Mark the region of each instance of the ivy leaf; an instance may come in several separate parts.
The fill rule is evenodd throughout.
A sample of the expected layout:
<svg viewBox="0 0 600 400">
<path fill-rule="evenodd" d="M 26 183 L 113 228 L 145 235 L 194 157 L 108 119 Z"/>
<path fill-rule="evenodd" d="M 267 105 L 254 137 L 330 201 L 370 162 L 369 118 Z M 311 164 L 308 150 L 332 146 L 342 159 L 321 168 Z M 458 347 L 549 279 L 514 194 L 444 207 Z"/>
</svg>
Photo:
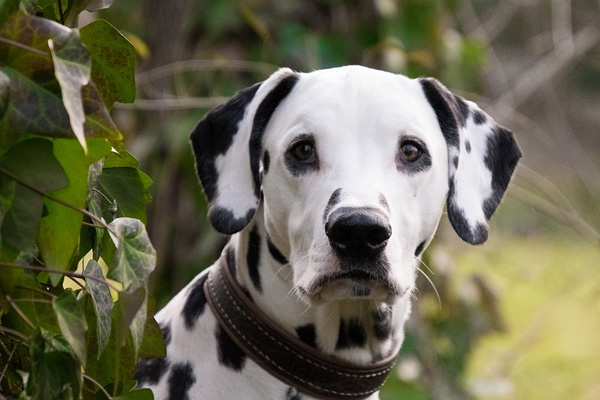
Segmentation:
<svg viewBox="0 0 600 400">
<path fill-rule="evenodd" d="M 45 198 L 44 202 L 47 212 L 41 220 L 37 243 L 46 265 L 50 268 L 64 271 L 70 267 L 70 262 L 79 242 L 80 227 L 83 220 L 83 214 L 79 211 L 67 207 L 51 200 Z M 86 207 L 86 197 L 88 193 L 88 172 L 90 165 L 110 153 L 111 146 L 106 139 L 91 139 L 87 141 L 89 151 L 86 155 L 77 141 L 70 139 L 53 139 L 54 146 L 53 150 L 56 158 L 64 170 L 69 180 L 69 186 L 50 192 L 52 196 L 78 208 L 82 209 Z M 61 274 L 50 274 L 51 283 L 56 286 L 62 278 Z"/>
<path fill-rule="evenodd" d="M 117 338 L 117 343 L 123 345 L 127 336 L 127 331 L 131 332 L 132 344 L 135 359 L 136 359 L 141 345 L 147 317 L 147 292 L 145 287 L 136 288 L 138 289 L 121 292 L 118 303 L 122 311 L 122 319 Z"/>
<path fill-rule="evenodd" d="M 0 159 L 0 174 L 11 180 L 16 180 L 17 184 L 11 206 L 5 215 L 1 230 L 3 240 L 10 245 L 27 253 L 31 252 L 35 243 L 43 207 L 43 198 L 37 193 L 19 183 L 23 183 L 45 193 L 64 187 L 70 182 L 60 164 L 53 155 L 53 143 L 44 139 L 31 139 L 19 143 L 10 148 Z M 5 178 L 3 182 L 9 182 Z"/>
<path fill-rule="evenodd" d="M 93 80 L 96 84 L 107 108 L 111 108 L 114 102 L 130 103 L 134 101 L 136 93 L 135 82 L 135 50 L 132 44 L 115 28 L 104 20 L 96 20 L 80 30 L 81 40 L 90 52 L 92 62 L 91 75 Z"/>
<path fill-rule="evenodd" d="M 91 296 L 96 316 L 97 328 L 98 357 L 101 355 L 109 341 L 111 329 L 111 314 L 114 304 L 107 285 L 92 279 L 86 278 L 86 287 Z M 85 271 L 85 275 L 100 279 L 104 279 L 101 267 L 94 259 L 88 261 Z"/>
<path fill-rule="evenodd" d="M 70 120 L 70 125 L 76 137 L 87 154 L 87 148 L 85 138 L 84 127 L 85 117 L 82 98 L 82 87 L 88 84 L 90 79 L 91 65 L 91 59 L 87 50 L 81 43 L 77 30 L 71 30 L 67 38 L 59 43 L 55 43 L 51 38 L 48 43 L 54 65 L 55 75 L 61 88 L 62 99 Z"/>
<path fill-rule="evenodd" d="M 60 328 L 63 335 L 70 345 L 74 353 L 83 365 L 85 365 L 86 355 L 86 344 L 85 337 L 87 326 L 84 311 L 71 290 L 66 290 L 57 298 L 53 298 L 52 305 L 57 317 Z"/>
<path fill-rule="evenodd" d="M 129 217 L 138 219 L 145 223 L 146 219 L 146 205 L 151 199 L 148 193 L 148 189 L 152 182 L 150 178 L 141 171 L 135 168 L 125 167 L 118 167 L 114 168 L 104 168 L 102 173 L 98 179 L 98 183 L 101 190 L 109 199 L 116 201 L 118 217 Z"/>
<path fill-rule="evenodd" d="M 149 275 L 154 270 L 156 263 L 156 253 L 151 243 L 145 228 L 141 221 L 136 219 L 123 217 L 116 219 L 108 225 L 112 229 L 111 237 L 117 249 L 109 272 L 108 277 L 122 283 L 125 290 L 135 290 L 141 287 L 146 287 Z"/>
<path fill-rule="evenodd" d="M 15 135 L 25 132 L 54 137 L 73 137 L 69 115 L 63 103 L 61 87 L 55 73 L 55 66 L 49 44 L 50 39 L 57 59 L 58 71 L 65 66 L 62 60 L 79 60 L 87 51 L 79 42 L 79 37 L 76 31 L 47 19 L 32 16 L 19 12 L 12 14 L 0 28 L 0 57 L 1 72 L 10 79 L 7 93 L 8 103 L 2 116 L 0 113 L 0 147 L 6 147 L 6 140 L 14 139 Z M 102 137 L 114 141 L 122 140 L 122 136 L 115 126 L 94 83 L 91 82 L 80 88 L 85 118 L 84 129 L 85 137 Z M 69 52 L 75 52 L 74 57 Z"/>
</svg>

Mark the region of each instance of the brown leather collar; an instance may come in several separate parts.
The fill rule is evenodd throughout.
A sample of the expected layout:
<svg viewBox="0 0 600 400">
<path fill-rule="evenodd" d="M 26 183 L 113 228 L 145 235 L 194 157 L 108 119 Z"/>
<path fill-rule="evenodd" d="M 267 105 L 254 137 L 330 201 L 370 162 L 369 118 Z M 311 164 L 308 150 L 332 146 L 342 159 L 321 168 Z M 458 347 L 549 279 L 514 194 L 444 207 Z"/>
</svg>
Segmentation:
<svg viewBox="0 0 600 400">
<path fill-rule="evenodd" d="M 364 399 L 380 389 L 396 362 L 398 354 L 394 354 L 376 363 L 365 366 L 357 366 L 323 353 L 301 341 L 277 325 L 255 306 L 251 299 L 246 295 L 234 277 L 226 256 L 222 255 L 220 262 L 211 271 L 204 287 L 208 303 L 219 323 L 235 343 L 243 350 L 245 354 L 276 378 L 304 393 L 320 399 L 332 400 L 349 399 Z"/>
</svg>

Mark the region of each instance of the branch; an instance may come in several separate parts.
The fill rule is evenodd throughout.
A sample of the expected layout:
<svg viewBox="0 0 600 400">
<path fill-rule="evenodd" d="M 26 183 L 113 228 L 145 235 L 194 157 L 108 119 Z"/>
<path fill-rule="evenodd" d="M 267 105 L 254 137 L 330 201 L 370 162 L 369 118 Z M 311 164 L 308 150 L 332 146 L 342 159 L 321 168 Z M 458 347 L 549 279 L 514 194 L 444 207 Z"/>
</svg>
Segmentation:
<svg viewBox="0 0 600 400">
<path fill-rule="evenodd" d="M 88 279 L 104 284 L 117 292 L 121 292 L 121 289 L 119 289 L 105 279 L 98 278 L 98 277 L 75 272 L 71 271 L 51 269 L 43 266 L 38 266 L 22 264 L 17 264 L 4 262 L 0 262 L 0 267 L 13 268 L 29 270 L 46 272 L 50 273 L 61 274 L 73 278 Z"/>
<path fill-rule="evenodd" d="M 571 51 L 566 51 L 563 46 L 556 48 L 549 54 L 539 60 L 534 66 L 523 72 L 513 85 L 502 94 L 497 101 L 497 103 L 509 104 L 511 107 L 516 108 L 526 101 L 538 90 L 556 78 L 556 76 L 563 72 L 573 65 L 597 44 L 600 42 L 600 32 L 595 25 L 590 25 L 580 30 L 573 38 L 573 45 Z"/>
<path fill-rule="evenodd" d="M 6 175 L 11 179 L 16 181 L 16 182 L 38 194 L 47 198 L 52 201 L 79 212 L 87 216 L 92 220 L 97 222 L 99 224 L 105 229 L 114 234 L 111 228 L 107 225 L 103 219 L 98 217 L 92 213 L 87 210 L 74 206 L 64 201 L 46 193 L 32 186 L 18 178 L 8 171 L 1 167 L 0 168 L 0 172 Z"/>
</svg>

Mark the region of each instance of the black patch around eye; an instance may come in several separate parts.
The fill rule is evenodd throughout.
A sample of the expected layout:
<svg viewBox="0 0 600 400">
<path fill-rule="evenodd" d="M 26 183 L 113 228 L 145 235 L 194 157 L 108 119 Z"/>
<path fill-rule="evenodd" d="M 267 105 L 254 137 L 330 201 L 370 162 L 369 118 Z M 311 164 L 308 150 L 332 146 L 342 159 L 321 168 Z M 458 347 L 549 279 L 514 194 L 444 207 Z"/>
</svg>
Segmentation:
<svg viewBox="0 0 600 400">
<path fill-rule="evenodd" d="M 135 375 L 135 379 L 139 385 L 145 384 L 154 385 L 158 384 L 163 375 L 168 371 L 169 363 L 166 358 L 140 358 L 137 364 Z"/>
<path fill-rule="evenodd" d="M 310 134 L 302 134 L 295 138 L 293 142 L 290 145 L 284 156 L 284 162 L 287 168 L 293 176 L 297 177 L 319 170 L 319 164 L 318 157 L 314 139 Z M 297 159 L 294 153 L 296 146 L 303 144 L 305 142 L 312 147 L 315 153 L 313 156 L 314 161 L 310 162 L 304 162 Z"/>
<path fill-rule="evenodd" d="M 201 316 L 205 309 L 206 299 L 203 288 L 208 275 L 206 272 L 190 289 L 188 293 L 187 298 L 182 311 L 182 316 L 183 316 L 185 325 L 188 330 L 192 330 L 198 318 Z"/>
<path fill-rule="evenodd" d="M 296 328 L 296 332 L 300 340 L 306 344 L 314 348 L 317 348 L 316 341 L 316 330 L 314 324 L 308 324 L 306 325 L 300 326 Z"/>
<path fill-rule="evenodd" d="M 269 151 L 265 151 L 263 157 L 263 170 L 264 174 L 267 174 L 270 166 L 270 156 L 268 152 Z"/>
<path fill-rule="evenodd" d="M 324 210 L 323 217 L 323 222 L 326 223 L 329 216 L 329 214 L 333 208 L 334 207 L 339 203 L 342 189 L 340 188 L 339 188 L 334 191 L 330 197 Z"/>
<path fill-rule="evenodd" d="M 221 327 L 220 325 L 217 325 L 215 334 L 218 348 L 218 359 L 220 364 L 235 371 L 241 371 L 245 364 L 246 357 L 247 357 L 240 347 L 233 341 Z"/>
<path fill-rule="evenodd" d="M 169 378 L 169 398 L 174 399 L 189 400 L 189 395 L 188 390 L 192 387 L 196 380 L 194 376 L 193 369 L 190 363 L 178 363 L 173 365 Z"/>
<path fill-rule="evenodd" d="M 399 138 L 398 147 L 396 154 L 396 166 L 398 171 L 405 172 L 411 175 L 428 170 L 432 164 L 431 157 L 425 144 L 415 137 L 407 136 Z M 419 158 L 413 162 L 406 161 L 403 156 L 403 146 L 408 143 L 419 149 L 421 153 Z"/>
<path fill-rule="evenodd" d="M 268 250 L 270 254 L 273 258 L 274 259 L 281 264 L 284 265 L 289 263 L 288 259 L 278 250 L 272 242 L 269 236 L 267 236 L 267 244 Z"/>
<path fill-rule="evenodd" d="M 423 251 L 425 247 L 426 241 L 422 241 L 417 247 L 414 254 L 416 258 L 417 257 L 423 252 Z"/>
<path fill-rule="evenodd" d="M 259 270 L 260 256 L 261 245 L 260 238 L 256 225 L 249 234 L 247 254 L 247 259 L 248 271 L 251 279 L 256 289 L 260 293 L 262 293 L 261 279 Z"/>
</svg>

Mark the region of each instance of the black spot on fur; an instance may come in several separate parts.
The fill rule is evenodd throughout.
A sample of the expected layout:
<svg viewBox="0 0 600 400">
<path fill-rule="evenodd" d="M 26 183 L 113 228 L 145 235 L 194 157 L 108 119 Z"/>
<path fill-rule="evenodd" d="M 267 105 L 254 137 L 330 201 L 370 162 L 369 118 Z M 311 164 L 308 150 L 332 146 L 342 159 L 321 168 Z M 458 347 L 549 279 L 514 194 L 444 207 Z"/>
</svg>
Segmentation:
<svg viewBox="0 0 600 400">
<path fill-rule="evenodd" d="M 483 207 L 486 218 L 489 219 L 497 208 L 511 179 L 514 170 L 522 154 L 511 131 L 498 126 L 493 130 L 493 134 L 488 137 L 487 142 L 486 156 L 484 160 L 485 164 L 492 174 L 492 194 L 489 198 L 485 200 Z"/>
<path fill-rule="evenodd" d="M 468 154 L 469 153 L 471 152 L 471 144 L 469 140 L 465 140 L 465 148 Z"/>
<path fill-rule="evenodd" d="M 460 113 L 451 93 L 438 82 L 434 79 L 429 78 L 425 78 L 420 80 L 424 93 L 435 113 L 442 132 L 449 146 L 459 147 L 459 138 L 457 118 L 459 117 Z"/>
<path fill-rule="evenodd" d="M 304 399 L 302 397 L 295 388 L 289 387 L 286 392 L 284 398 L 284 400 L 300 400 Z"/>
<path fill-rule="evenodd" d="M 181 400 L 189 400 L 188 390 L 192 387 L 196 380 L 194 376 L 192 365 L 189 363 L 178 363 L 173 365 L 169 378 L 168 385 L 169 383 L 169 399 L 174 400 L 176 399 Z"/>
<path fill-rule="evenodd" d="M 239 123 L 243 118 L 247 106 L 253 99 L 260 85 L 259 83 L 238 92 L 226 103 L 214 109 L 205 115 L 203 119 L 196 125 L 191 134 L 191 145 L 196 158 L 197 171 L 207 197 L 211 202 L 216 195 L 218 176 L 214 162 L 217 156 L 224 154 L 229 149 L 238 130 Z"/>
<path fill-rule="evenodd" d="M 456 155 L 453 159 L 453 164 L 455 168 L 458 168 L 459 162 L 459 157 L 457 156 Z"/>
<path fill-rule="evenodd" d="M 208 275 L 206 272 L 189 290 L 188 292 L 186 301 L 182 311 L 182 314 L 186 328 L 189 330 L 193 329 L 197 320 L 204 311 L 206 302 L 206 299 L 203 288 Z"/>
<path fill-rule="evenodd" d="M 309 324 L 297 327 L 296 332 L 300 340 L 305 343 L 314 348 L 317 348 L 316 341 L 316 330 L 314 324 Z"/>
<path fill-rule="evenodd" d="M 366 343 L 366 333 L 364 328 L 358 319 L 352 318 L 347 325 L 345 320 L 341 319 L 340 323 L 338 335 L 338 340 L 336 344 L 336 350 L 339 350 L 352 347 L 363 347 Z"/>
<path fill-rule="evenodd" d="M 269 151 L 265 151 L 263 157 L 263 168 L 264 174 L 267 174 L 270 166 L 270 156 L 268 152 Z"/>
<path fill-rule="evenodd" d="M 470 108 L 463 98 L 462 98 L 458 96 L 454 95 L 454 101 L 458 104 L 458 108 L 460 112 L 458 119 L 461 127 L 464 127 L 471 111 Z"/>
<path fill-rule="evenodd" d="M 261 239 L 256 226 L 255 226 L 249 234 L 247 256 L 246 260 L 247 260 L 248 271 L 251 279 L 256 289 L 260 293 L 262 293 L 262 289 L 260 273 L 259 271 Z"/>
<path fill-rule="evenodd" d="M 425 247 L 426 241 L 422 241 L 417 247 L 414 254 L 415 254 L 415 257 L 418 257 L 423 251 Z"/>
<path fill-rule="evenodd" d="M 480 125 L 486 123 L 487 119 L 486 115 L 481 111 L 479 110 L 473 110 L 472 114 L 475 124 Z"/>
<path fill-rule="evenodd" d="M 267 125 L 272 115 L 279 105 L 291 91 L 300 78 L 295 74 L 291 74 L 281 80 L 265 97 L 258 107 L 254 117 L 251 135 L 249 144 L 250 160 L 256 197 L 258 198 L 260 193 L 259 161 L 262 151 L 262 138 Z"/>
<path fill-rule="evenodd" d="M 391 334 L 392 330 L 392 313 L 390 307 L 385 306 L 374 312 L 373 318 L 374 322 L 373 328 L 376 339 L 383 340 L 388 339 Z"/>
<path fill-rule="evenodd" d="M 215 333 L 217 341 L 218 351 L 218 359 L 220 364 L 235 371 L 241 371 L 245 364 L 246 356 L 242 350 L 227 334 L 220 325 L 218 325 Z"/>
<path fill-rule="evenodd" d="M 166 358 L 140 358 L 138 361 L 135 375 L 135 379 L 139 385 L 145 384 L 154 385 L 158 384 L 163 375 L 166 373 L 169 367 L 169 363 Z"/>
<path fill-rule="evenodd" d="M 284 265 L 289 263 L 288 259 L 277 249 L 268 236 L 267 237 L 267 244 L 268 250 L 270 254 L 273 258 L 274 259 L 281 264 Z"/>
<path fill-rule="evenodd" d="M 209 208 L 208 217 L 214 227 L 220 232 L 229 235 L 239 232 L 251 221 L 255 213 L 255 208 L 250 209 L 245 216 L 238 218 L 234 216 L 231 210 L 215 205 Z"/>
<path fill-rule="evenodd" d="M 339 203 L 342 189 L 338 188 L 332 193 L 324 210 L 323 217 L 323 221 L 325 224 L 333 207 Z"/>
</svg>

